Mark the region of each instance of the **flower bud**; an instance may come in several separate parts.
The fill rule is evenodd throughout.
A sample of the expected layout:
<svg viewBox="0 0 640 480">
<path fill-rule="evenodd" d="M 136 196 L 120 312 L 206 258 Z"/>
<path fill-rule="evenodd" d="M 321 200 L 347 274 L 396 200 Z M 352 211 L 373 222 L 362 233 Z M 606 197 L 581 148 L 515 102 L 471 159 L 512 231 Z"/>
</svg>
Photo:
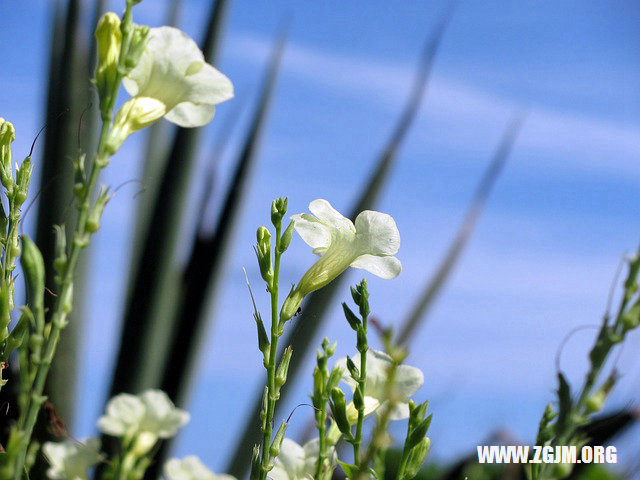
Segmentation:
<svg viewBox="0 0 640 480">
<path fill-rule="evenodd" d="M 40 251 L 33 241 L 25 235 L 22 235 L 23 252 L 20 261 L 25 278 L 27 293 L 27 303 L 37 316 L 39 310 L 43 308 L 44 301 L 45 273 L 44 261 Z"/>
<path fill-rule="evenodd" d="M 253 451 L 252 455 L 251 466 L 250 480 L 257 480 L 260 478 L 261 470 L 261 465 L 260 448 L 258 445 L 254 445 Z"/>
<path fill-rule="evenodd" d="M 277 228 L 281 227 L 282 219 L 286 213 L 288 205 L 288 198 L 284 198 L 280 197 L 272 202 L 271 216 L 272 224 Z"/>
<path fill-rule="evenodd" d="M 95 233 L 100 227 L 100 220 L 105 207 L 108 202 L 112 196 L 108 191 L 108 189 L 103 189 L 99 194 L 95 204 L 91 210 L 85 224 L 85 228 L 87 232 L 91 233 Z"/>
<path fill-rule="evenodd" d="M 0 180 L 2 184 L 7 190 L 8 193 L 12 193 L 14 182 L 12 174 L 12 159 L 11 144 L 15 139 L 15 129 L 12 123 L 9 122 L 0 117 Z"/>
<path fill-rule="evenodd" d="M 287 228 L 284 232 L 281 237 L 280 244 L 278 250 L 280 254 L 284 253 L 288 248 L 291 242 L 294 230 L 294 223 L 292 220 L 289 224 Z"/>
<path fill-rule="evenodd" d="M 408 448 L 412 448 L 420 443 L 425 436 L 430 426 L 432 419 L 432 413 L 420 423 L 411 433 L 407 439 L 407 444 Z"/>
<path fill-rule="evenodd" d="M 360 320 L 353 312 L 344 301 L 342 305 L 345 317 L 350 326 L 354 331 L 358 331 L 361 324 Z"/>
<path fill-rule="evenodd" d="M 587 414 L 595 413 L 601 411 L 608 396 L 612 390 L 617 380 L 618 376 L 617 372 L 614 370 L 612 374 L 608 377 L 599 389 L 585 400 L 585 408 Z"/>
<path fill-rule="evenodd" d="M 331 390 L 331 399 L 330 406 L 332 414 L 341 433 L 349 438 L 352 438 L 351 427 L 347 417 L 345 395 L 339 388 L 336 387 Z"/>
<path fill-rule="evenodd" d="M 117 86 L 119 54 L 120 54 L 122 36 L 120 28 L 120 18 L 114 12 L 108 12 L 101 17 L 97 25 L 95 33 L 98 54 L 95 83 L 98 90 L 102 111 L 109 104 L 112 97 L 117 94 L 116 90 Z"/>
<path fill-rule="evenodd" d="M 424 437 L 410 452 L 407 463 L 404 475 L 401 480 L 414 478 L 418 473 L 430 449 L 430 440 L 428 437 Z"/>
<path fill-rule="evenodd" d="M 31 165 L 31 158 L 27 156 L 18 169 L 17 168 L 16 177 L 17 190 L 14 196 L 17 206 L 21 206 L 25 202 L 27 198 L 29 185 L 33 169 Z"/>
<path fill-rule="evenodd" d="M 279 455 L 281 446 L 283 441 L 285 432 L 287 427 L 287 423 L 283 420 L 278 430 L 270 447 L 269 453 L 273 459 Z"/>
<path fill-rule="evenodd" d="M 60 276 L 63 273 L 67 263 L 66 242 L 66 233 L 64 225 L 54 225 L 55 241 L 54 258 L 53 265 L 54 269 Z"/>
<path fill-rule="evenodd" d="M 256 254 L 262 277 L 269 286 L 273 279 L 273 274 L 271 252 L 271 245 L 270 243 L 271 235 L 269 231 L 266 227 L 262 226 L 258 228 L 256 235 L 257 239 Z"/>
<path fill-rule="evenodd" d="M 277 369 L 275 379 L 276 391 L 286 382 L 288 370 L 292 354 L 292 346 L 287 346 L 283 354 L 283 357 L 280 364 Z"/>
<path fill-rule="evenodd" d="M 146 47 L 149 33 L 150 30 L 148 26 L 144 26 L 134 25 L 130 43 L 124 58 L 123 65 L 124 69 L 123 74 L 126 75 L 137 65 Z"/>
<path fill-rule="evenodd" d="M 359 381 L 360 377 L 360 373 L 358 369 L 352 359 L 348 356 L 346 362 L 347 368 L 352 378 L 357 382 Z"/>
</svg>

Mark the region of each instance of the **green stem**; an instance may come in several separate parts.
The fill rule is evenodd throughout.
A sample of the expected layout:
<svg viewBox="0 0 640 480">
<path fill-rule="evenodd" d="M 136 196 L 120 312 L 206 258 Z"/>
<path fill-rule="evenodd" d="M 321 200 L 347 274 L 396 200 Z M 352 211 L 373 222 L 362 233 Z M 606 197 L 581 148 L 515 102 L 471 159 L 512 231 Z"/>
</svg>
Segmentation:
<svg viewBox="0 0 640 480">
<path fill-rule="evenodd" d="M 361 457 L 360 452 L 362 441 L 362 435 L 364 416 L 364 404 L 359 408 L 357 410 L 358 414 L 356 428 L 355 440 L 353 444 L 354 448 L 354 464 L 360 467 Z M 364 403 L 364 394 L 366 385 L 366 376 L 367 356 L 368 346 L 365 346 L 360 352 L 360 376 L 358 382 L 358 387 L 362 393 Z M 362 328 L 366 338 L 367 328 L 367 317 L 363 318 Z"/>
<path fill-rule="evenodd" d="M 319 450 L 317 463 L 316 465 L 315 480 L 321 480 L 322 470 L 327 457 L 326 452 L 326 417 L 327 419 L 326 405 L 328 401 L 328 398 L 323 398 L 323 406 L 318 414 L 317 423 L 319 435 Z M 325 383 L 326 379 L 324 379 Z"/>
<path fill-rule="evenodd" d="M 267 399 L 267 408 L 265 426 L 263 432 L 260 480 L 265 480 L 269 471 L 271 438 L 273 431 L 273 419 L 277 398 L 275 381 L 276 373 L 277 345 L 281 330 L 279 321 L 278 308 L 278 284 L 281 254 L 279 250 L 281 238 L 281 226 L 276 226 L 276 238 L 274 268 L 273 279 L 269 289 L 271 294 L 271 341 L 269 353 L 269 362 L 267 368 L 267 386 L 268 390 Z"/>
</svg>

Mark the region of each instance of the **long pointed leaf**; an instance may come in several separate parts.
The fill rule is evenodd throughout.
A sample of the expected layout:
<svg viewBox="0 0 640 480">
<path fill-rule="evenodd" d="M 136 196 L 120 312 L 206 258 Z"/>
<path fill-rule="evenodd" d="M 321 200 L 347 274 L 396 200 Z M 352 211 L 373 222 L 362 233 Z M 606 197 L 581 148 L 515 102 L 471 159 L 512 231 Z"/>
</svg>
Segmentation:
<svg viewBox="0 0 640 480">
<path fill-rule="evenodd" d="M 398 150 L 415 118 L 427 87 L 433 63 L 445 29 L 450 17 L 451 10 L 448 10 L 436 27 L 425 44 L 413 85 L 405 107 L 386 146 L 376 163 L 375 169 L 364 186 L 351 212 L 350 218 L 354 218 L 360 211 L 373 208 L 395 162 Z M 303 356 L 310 350 L 311 343 L 323 322 L 324 315 L 341 284 L 341 276 L 331 283 L 310 295 L 303 305 L 302 309 L 304 317 L 314 321 L 301 321 L 296 323 L 283 345 L 291 345 L 296 355 L 296 361 L 290 364 L 287 384 L 282 388 L 279 406 L 283 405 L 289 389 L 299 374 L 300 366 L 304 364 Z M 251 411 L 227 469 L 230 474 L 240 478 L 245 474 L 250 463 L 251 453 L 251 445 L 258 443 L 260 438 L 259 419 L 262 400 L 262 387 L 256 398 Z"/>
<path fill-rule="evenodd" d="M 151 209 L 150 222 L 131 268 L 132 278 L 126 303 L 119 353 L 111 389 L 111 396 L 124 391 L 137 392 L 147 387 L 158 386 L 161 380 L 160 371 L 153 363 L 157 355 L 156 349 L 163 349 L 162 345 L 155 343 L 156 339 L 166 338 L 166 332 L 171 330 L 171 314 L 174 309 L 173 285 L 175 250 L 181 227 L 181 221 L 198 142 L 201 129 L 178 129 Z M 202 46 L 207 62 L 215 63 L 224 17 L 229 5 L 229 0 L 218 0 L 212 8 Z"/>
</svg>

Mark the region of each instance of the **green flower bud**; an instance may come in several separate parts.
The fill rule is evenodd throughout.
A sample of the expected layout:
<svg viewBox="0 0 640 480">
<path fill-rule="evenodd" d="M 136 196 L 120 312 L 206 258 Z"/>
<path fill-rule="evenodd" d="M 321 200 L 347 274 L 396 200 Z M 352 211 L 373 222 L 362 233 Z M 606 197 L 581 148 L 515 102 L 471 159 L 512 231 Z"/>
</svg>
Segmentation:
<svg viewBox="0 0 640 480">
<path fill-rule="evenodd" d="M 15 139 L 15 129 L 12 123 L 9 122 L 0 117 L 0 181 L 10 195 L 11 192 L 12 194 L 14 182 L 12 172 L 12 157 L 11 144 Z"/>
<path fill-rule="evenodd" d="M 347 368 L 352 378 L 357 382 L 358 382 L 360 377 L 360 373 L 358 369 L 352 359 L 348 356 L 346 362 Z"/>
<path fill-rule="evenodd" d="M 271 245 L 270 243 L 271 235 L 269 231 L 266 227 L 262 226 L 258 228 L 256 235 L 257 239 L 257 245 L 255 249 L 260 271 L 263 278 L 270 286 L 273 279 L 273 275 L 271 251 Z"/>
<path fill-rule="evenodd" d="M 287 346 L 283 354 L 283 357 L 280 364 L 277 369 L 276 374 L 275 380 L 276 390 L 279 391 L 279 388 L 286 382 L 288 370 L 293 350 L 291 346 Z"/>
<path fill-rule="evenodd" d="M 268 388 L 269 387 L 265 386 L 262 399 L 262 408 L 260 414 L 260 418 L 262 422 L 262 430 L 263 432 L 266 428 L 266 418 L 268 406 Z"/>
<path fill-rule="evenodd" d="M 117 93 L 116 89 L 117 85 L 119 56 L 120 55 L 122 36 L 120 28 L 120 19 L 114 12 L 108 12 L 101 17 L 97 25 L 95 33 L 98 54 L 95 83 L 98 90 L 100 100 L 101 108 L 104 112 L 112 97 Z"/>
<path fill-rule="evenodd" d="M 280 254 L 284 253 L 288 248 L 291 242 L 294 230 L 294 223 L 292 220 L 289 224 L 287 228 L 284 232 L 281 237 L 280 244 L 278 250 Z"/>
<path fill-rule="evenodd" d="M 271 214 L 271 218 L 273 225 L 277 228 L 281 227 L 282 219 L 286 213 L 288 206 L 288 198 L 284 198 L 280 197 L 272 202 Z"/>
<path fill-rule="evenodd" d="M 90 233 L 95 233 L 100 227 L 100 220 L 105 207 L 108 202 L 112 196 L 107 189 L 103 189 L 99 194 L 95 204 L 90 212 L 85 224 L 85 230 Z"/>
<path fill-rule="evenodd" d="M 412 448 L 419 444 L 425 436 L 430 426 L 432 419 L 432 414 L 426 418 L 412 431 L 407 439 L 407 444 L 408 448 Z"/>
<path fill-rule="evenodd" d="M 67 262 L 66 243 L 66 233 L 64 225 L 54 225 L 55 241 L 54 259 L 53 263 L 54 269 L 59 275 L 63 274 L 66 267 Z M 58 278 L 58 282 L 59 284 L 62 278 Z"/>
<path fill-rule="evenodd" d="M 256 321 L 258 337 L 258 342 L 259 350 L 263 353 L 265 366 L 267 365 L 269 360 L 269 356 L 270 344 L 263 322 L 259 314 L 254 316 Z"/>
<path fill-rule="evenodd" d="M 22 235 L 23 253 L 20 260 L 26 284 L 27 296 L 27 303 L 36 315 L 43 308 L 44 302 L 45 276 L 45 270 L 43 258 L 41 253 L 37 246 L 26 235 Z"/>
<path fill-rule="evenodd" d="M 261 466 L 260 449 L 258 445 L 254 445 L 253 451 L 252 455 L 251 466 L 250 480 L 257 480 L 260 478 L 261 470 Z"/>
<path fill-rule="evenodd" d="M 342 305 L 345 317 L 347 320 L 350 326 L 354 331 L 358 331 L 361 324 L 360 320 L 353 312 L 344 301 Z"/>
<path fill-rule="evenodd" d="M 402 480 L 414 478 L 418 473 L 430 449 L 430 438 L 425 437 L 410 451 L 404 476 L 403 475 Z"/>
<path fill-rule="evenodd" d="M 33 169 L 31 165 L 31 157 L 26 157 L 19 168 L 18 167 L 16 175 L 17 179 L 17 189 L 14 196 L 17 206 L 21 206 L 25 202 L 27 198 L 29 185 Z"/>
<path fill-rule="evenodd" d="M 273 459 L 279 455 L 281 446 L 283 441 L 285 432 L 287 427 L 287 423 L 283 420 L 281 424 L 277 431 L 273 441 L 270 447 L 269 453 Z"/>
<path fill-rule="evenodd" d="M 363 410 L 365 405 L 364 402 L 364 395 L 362 390 L 359 385 L 357 385 L 353 395 L 353 403 L 355 408 L 359 411 Z"/>
<path fill-rule="evenodd" d="M 345 395 L 339 388 L 336 387 L 331 390 L 331 399 L 330 406 L 333 417 L 341 433 L 349 439 L 352 439 L 351 427 L 347 417 Z"/>
<path fill-rule="evenodd" d="M 367 288 L 367 284 L 366 279 L 363 278 L 360 284 L 356 287 L 358 291 L 360 299 L 357 303 L 359 307 L 359 312 L 362 318 L 368 317 L 370 311 L 368 299 L 369 295 Z"/>
<path fill-rule="evenodd" d="M 137 65 L 146 47 L 150 30 L 148 26 L 144 26 L 134 25 L 129 46 L 125 55 L 123 63 L 124 71 L 122 72 L 125 76 Z"/>
<path fill-rule="evenodd" d="M 617 372 L 614 370 L 612 374 L 608 377 L 598 390 L 585 400 L 585 409 L 587 414 L 595 413 L 601 411 L 607 398 L 611 392 L 618 378 Z"/>
</svg>

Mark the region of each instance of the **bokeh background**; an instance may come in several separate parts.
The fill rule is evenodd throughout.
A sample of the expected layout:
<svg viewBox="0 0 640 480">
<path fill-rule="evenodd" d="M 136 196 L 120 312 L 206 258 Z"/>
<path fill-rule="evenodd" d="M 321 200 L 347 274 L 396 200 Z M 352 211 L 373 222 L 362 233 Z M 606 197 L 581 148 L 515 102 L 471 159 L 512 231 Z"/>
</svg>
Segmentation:
<svg viewBox="0 0 640 480">
<path fill-rule="evenodd" d="M 525 121 L 467 247 L 443 291 L 413 337 L 408 363 L 423 369 L 426 383 L 416 398 L 431 400 L 433 461 L 450 461 L 471 451 L 497 431 L 505 431 L 515 439 L 532 445 L 543 406 L 554 399 L 556 359 L 563 338 L 576 327 L 598 324 L 605 310 L 608 294 L 621 259 L 638 246 L 640 191 L 640 62 L 639 7 L 636 1 L 458 1 L 434 59 L 429 86 L 375 209 L 394 215 L 401 234 L 402 275 L 391 282 L 368 275 L 373 313 L 383 324 L 396 325 L 405 318 L 451 244 L 480 178 L 515 112 L 526 111 Z M 201 205 L 205 174 L 215 160 L 214 192 L 206 207 L 207 225 L 214 225 L 275 39 L 289 26 L 275 95 L 224 265 L 223 281 L 213 292 L 208 310 L 211 320 L 187 405 L 193 419 L 178 437 L 175 454 L 197 453 L 214 471 L 224 471 L 264 375 L 242 269 L 246 267 L 262 312 L 269 311 L 252 250 L 256 226 L 268 223 L 271 199 L 288 195 L 291 214 L 305 211 L 311 199 L 326 198 L 345 215 L 350 210 L 406 103 L 423 45 L 450 5 L 446 2 L 298 2 L 294 1 L 252 2 L 231 1 L 217 66 L 235 82 L 236 98 L 219 106 L 215 120 L 205 130 L 183 224 L 176 262 L 185 260 Z M 96 434 L 95 424 L 105 402 L 116 354 L 136 220 L 136 204 L 145 194 L 142 170 L 143 134 L 129 140 L 107 170 L 102 183 L 115 187 L 129 181 L 109 204 L 89 255 L 81 355 L 72 433 L 80 438 Z M 16 124 L 15 157 L 23 157 L 44 120 L 51 15 L 56 2 L 44 0 L 0 0 L 0 115 Z M 609 404 L 610 409 L 637 406 L 640 381 L 640 336 L 635 331 L 614 360 L 622 376 Z M 315 344 L 325 335 L 339 343 L 337 358 L 355 352 L 354 339 L 338 304 L 349 298 L 347 281 L 341 286 Z M 562 349 L 559 364 L 574 384 L 581 381 L 595 329 L 576 332 Z M 282 285 L 296 282 L 315 258 L 297 236 L 283 262 Z M 178 11 L 178 26 L 199 39 L 210 0 L 184 0 Z M 135 9 L 135 22 L 162 26 L 171 8 L 169 1 L 145 0 Z M 304 363 L 305 374 L 286 401 L 285 416 L 298 404 L 307 402 L 314 356 L 299 357 L 293 359 Z M 628 467 L 638 461 L 638 428 L 619 440 L 619 462 Z M 302 407 L 292 416 L 290 435 L 301 439 L 313 413 Z M 35 144 L 35 176 L 39 175 L 41 144 Z M 346 272 L 350 285 L 362 278 L 361 270 Z M 221 134 L 228 137 L 223 151 L 214 152 Z M 85 1 L 84 21 L 90 22 L 90 2 Z M 121 11 L 121 2 L 111 1 L 108 8 Z M 26 220 L 27 232 L 35 217 L 33 211 Z M 237 124 L 230 132 L 222 126 L 230 121 Z M 292 322 L 315 321 L 303 315 Z"/>
</svg>

